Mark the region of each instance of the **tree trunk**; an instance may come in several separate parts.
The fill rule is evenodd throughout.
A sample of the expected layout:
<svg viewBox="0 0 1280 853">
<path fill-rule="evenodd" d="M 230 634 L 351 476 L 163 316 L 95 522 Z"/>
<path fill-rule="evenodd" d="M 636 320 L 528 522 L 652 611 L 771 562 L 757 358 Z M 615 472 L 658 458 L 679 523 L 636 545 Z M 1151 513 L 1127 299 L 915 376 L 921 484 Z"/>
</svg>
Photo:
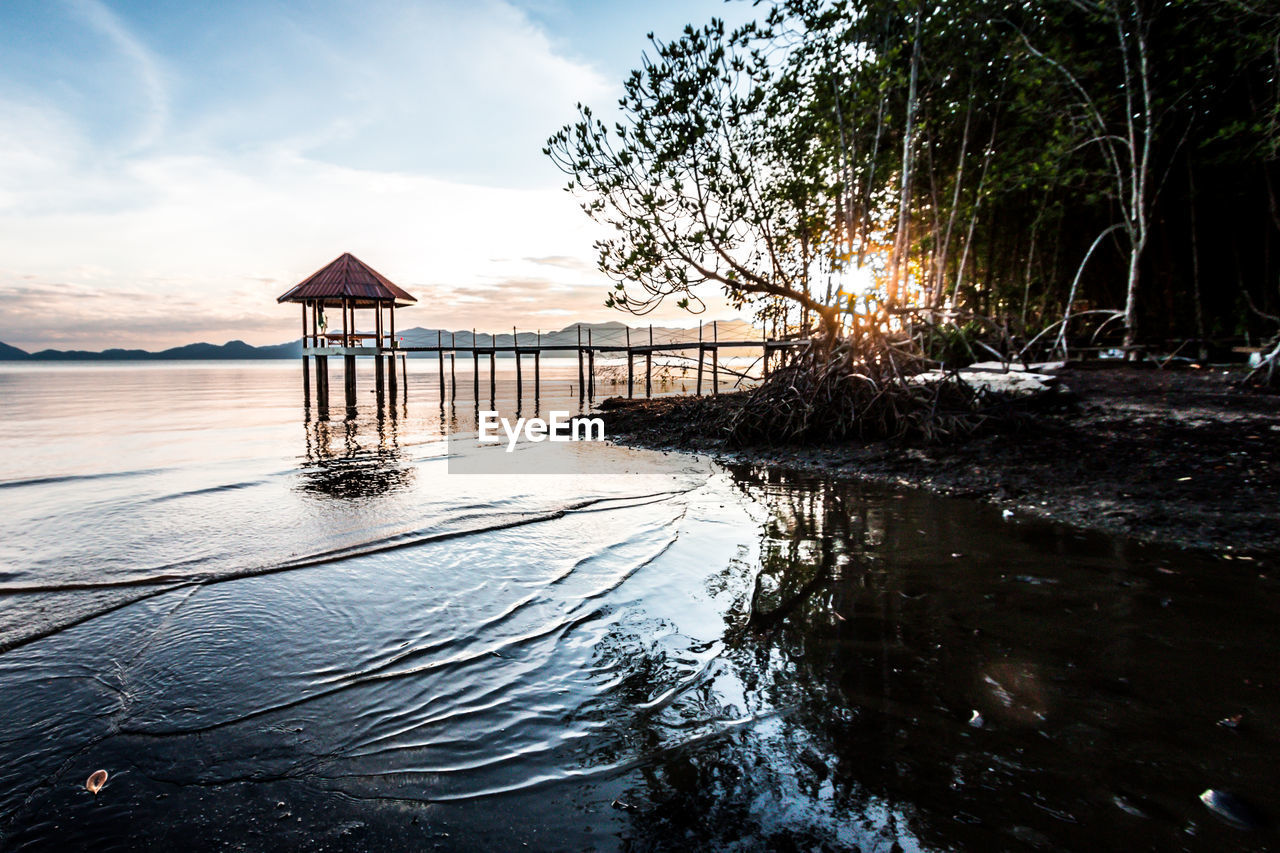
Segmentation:
<svg viewBox="0 0 1280 853">
<path fill-rule="evenodd" d="M 914 143 L 914 127 L 918 84 L 921 20 L 923 13 L 923 3 L 917 5 L 913 40 L 903 144 L 902 169 L 898 218 L 892 269 L 886 302 L 891 306 L 897 304 L 903 268 L 909 249 L 909 213 L 912 178 L 912 151 Z"/>
<path fill-rule="evenodd" d="M 1131 247 L 1129 259 L 1126 293 L 1126 303 L 1124 319 L 1125 331 L 1123 343 L 1126 359 L 1135 360 L 1138 335 L 1137 299 L 1139 279 L 1139 268 L 1142 249 L 1139 236 L 1130 233 Z"/>
<path fill-rule="evenodd" d="M 1201 290 L 1198 243 L 1198 233 L 1195 210 L 1196 205 L 1195 188 L 1192 159 L 1188 156 L 1187 164 L 1188 172 L 1188 200 L 1192 269 L 1192 278 L 1196 331 L 1199 340 L 1198 349 L 1198 357 L 1202 362 L 1208 359 L 1208 351 Z"/>
</svg>

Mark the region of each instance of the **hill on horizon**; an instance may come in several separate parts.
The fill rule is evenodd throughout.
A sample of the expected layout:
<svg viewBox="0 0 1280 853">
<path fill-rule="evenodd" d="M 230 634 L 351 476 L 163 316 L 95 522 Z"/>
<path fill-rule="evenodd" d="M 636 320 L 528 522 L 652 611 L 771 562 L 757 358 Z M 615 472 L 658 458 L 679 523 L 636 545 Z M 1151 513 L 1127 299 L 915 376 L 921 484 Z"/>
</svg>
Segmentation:
<svg viewBox="0 0 1280 853">
<path fill-rule="evenodd" d="M 232 360 L 298 358 L 302 355 L 301 343 L 297 340 L 273 345 L 255 346 L 233 339 L 224 344 L 194 343 L 158 351 L 114 348 L 98 351 L 43 349 L 31 353 L 0 341 L 0 361 L 120 361 L 143 360 Z M 621 346 L 626 344 L 628 329 L 633 346 L 649 343 L 650 326 L 631 327 L 620 321 L 606 321 L 599 323 L 573 323 L 561 329 L 542 333 L 519 331 L 518 346 L 533 346 L 538 343 L 549 346 L 576 346 L 580 329 L 583 344 Z M 475 332 L 463 330 L 413 327 L 398 331 L 397 336 L 405 347 L 435 346 L 440 340 L 447 346 L 512 346 L 512 333 Z M 762 333 L 744 321 L 729 320 L 716 322 L 717 337 L 721 340 L 757 340 Z M 698 340 L 698 329 L 655 326 L 651 329 L 654 343 Z M 712 340 L 712 325 L 709 321 L 703 328 L 704 339 Z M 499 357 L 511 357 L 500 352 Z"/>
</svg>

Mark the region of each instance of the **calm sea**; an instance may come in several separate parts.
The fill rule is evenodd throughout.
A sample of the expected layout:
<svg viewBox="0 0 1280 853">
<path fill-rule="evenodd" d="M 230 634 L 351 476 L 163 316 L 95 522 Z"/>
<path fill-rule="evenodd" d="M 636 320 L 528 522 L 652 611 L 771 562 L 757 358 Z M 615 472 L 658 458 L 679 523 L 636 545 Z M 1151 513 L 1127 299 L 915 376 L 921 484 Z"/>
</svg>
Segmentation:
<svg viewBox="0 0 1280 853">
<path fill-rule="evenodd" d="M 304 402 L 297 362 L 3 366 L 0 377 L 0 849 L 856 849 L 1195 848 L 1273 845 L 1269 816 L 1280 813 L 1277 593 L 1270 566 L 1150 548 L 1014 517 L 982 505 L 603 445 L 582 446 L 572 473 L 451 475 L 449 435 L 475 429 L 469 365 L 441 401 L 434 361 L 410 361 L 408 394 L 379 409 L 364 373 L 354 413 L 332 400 L 327 420 Z M 537 403 L 526 371 L 524 411 L 578 408 L 576 362 L 545 362 Z M 516 410 L 513 365 L 500 363 L 496 407 Z M 1206 788 L 1229 792 L 1235 825 L 1200 802 Z M 101 767 L 111 778 L 95 799 L 83 781 Z"/>
</svg>

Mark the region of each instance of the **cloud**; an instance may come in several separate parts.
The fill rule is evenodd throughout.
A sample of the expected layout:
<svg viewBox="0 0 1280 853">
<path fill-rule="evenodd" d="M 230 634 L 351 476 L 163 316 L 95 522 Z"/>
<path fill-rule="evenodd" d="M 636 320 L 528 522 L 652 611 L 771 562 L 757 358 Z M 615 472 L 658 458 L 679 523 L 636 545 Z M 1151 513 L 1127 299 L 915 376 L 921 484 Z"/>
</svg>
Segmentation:
<svg viewBox="0 0 1280 853">
<path fill-rule="evenodd" d="M 0 340 L 19 345 L 59 336 L 59 328 L 82 336 L 97 328 L 105 345 L 136 337 L 131 346 L 186 342 L 186 314 L 207 319 L 209 327 L 226 326 L 226 318 L 275 313 L 278 333 L 258 342 L 274 342 L 294 334 L 293 312 L 275 305 L 275 296 L 345 250 L 353 252 L 440 312 L 443 303 L 477 306 L 468 316 L 480 323 L 483 311 L 496 316 L 536 309 L 538 299 L 564 300 L 568 293 L 592 292 L 591 304 L 601 301 L 604 281 L 587 273 L 556 280 L 530 274 L 545 267 L 519 260 L 484 262 L 494 241 L 505 244 L 516 259 L 552 246 L 566 255 L 588 251 L 594 234 L 574 204 L 557 190 L 525 190 L 479 187 L 419 175 L 355 170 L 293 156 L 275 155 L 232 160 L 195 157 L 150 157 L 132 162 L 116 177 L 140 203 L 118 208 L 62 207 L 32 215 L 14 207 L 0 210 L 0 305 Z M 176 319 L 171 331 L 133 312 L 134 305 L 150 299 L 147 315 L 167 311 Z M 94 313 L 92 323 L 84 322 L 82 305 L 115 299 L 118 310 Z"/>
<path fill-rule="evenodd" d="M 156 13 L 197 16 L 176 22 L 121 17 L 98 0 L 65 0 L 96 46 L 117 60 L 101 66 L 118 75 L 86 82 L 84 67 L 40 67 L 30 86 L 17 76 L 16 62 L 0 74 L 0 340 L 29 349 L 51 345 L 164 347 L 197 339 L 274 343 L 297 336 L 297 313 L 274 298 L 343 251 L 351 251 L 421 298 L 411 322 L 423 326 L 537 326 L 539 318 L 574 314 L 586 321 L 618 317 L 601 306 L 608 286 L 591 261 L 599 233 L 537 148 L 574 101 L 612 99 L 614 90 L 590 66 L 564 57 L 522 11 L 498 0 L 464 4 L 399 0 L 281 6 L 231 3 L 165 7 Z M 125 149 L 112 145 L 120 115 L 143 117 Z M 38 54 L 65 63 L 72 49 Z M 234 11 L 252 20 L 217 19 Z M 181 43 L 162 34 L 183 31 Z"/>
<path fill-rule="evenodd" d="M 530 263 L 572 270 L 581 272 L 585 271 L 594 272 L 596 268 L 594 265 L 584 262 L 580 257 L 558 256 L 527 257 L 523 259 Z"/>
</svg>

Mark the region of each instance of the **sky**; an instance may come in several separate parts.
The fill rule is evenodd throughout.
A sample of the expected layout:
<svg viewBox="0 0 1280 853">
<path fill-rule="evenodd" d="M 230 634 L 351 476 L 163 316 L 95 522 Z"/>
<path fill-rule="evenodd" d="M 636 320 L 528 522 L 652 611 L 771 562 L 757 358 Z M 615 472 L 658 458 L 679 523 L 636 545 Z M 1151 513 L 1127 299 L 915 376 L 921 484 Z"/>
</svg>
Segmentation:
<svg viewBox="0 0 1280 853">
<path fill-rule="evenodd" d="M 299 308 L 274 302 L 277 296 L 343 252 L 350 251 L 419 298 L 419 304 L 397 318 L 400 327 L 559 329 L 573 321 L 628 320 L 602 304 L 610 284 L 595 268 L 592 241 L 601 233 L 564 189 L 567 180 L 540 151 L 548 136 L 575 117 L 578 101 L 609 110 L 648 44 L 646 33 L 673 39 L 685 25 L 724 16 L 732 24 L 752 17 L 751 3 L 714 0 L 308 0 L 221 0 L 215 3 L 145 0 L 5 0 L 0 3 L 0 341 L 26 349 L 162 348 L 196 341 L 277 344 L 300 334 Z M 678 326 L 697 322 L 672 304 L 647 319 Z M 706 319 L 736 316 L 714 299 Z"/>
</svg>

